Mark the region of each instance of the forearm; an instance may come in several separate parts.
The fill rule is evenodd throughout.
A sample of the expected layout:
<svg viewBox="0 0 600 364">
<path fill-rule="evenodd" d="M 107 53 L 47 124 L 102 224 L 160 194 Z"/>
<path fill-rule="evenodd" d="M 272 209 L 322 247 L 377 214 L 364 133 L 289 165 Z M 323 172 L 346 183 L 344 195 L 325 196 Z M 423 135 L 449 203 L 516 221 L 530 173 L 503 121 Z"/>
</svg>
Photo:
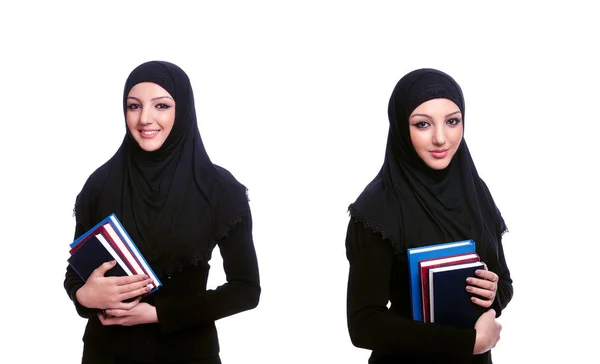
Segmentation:
<svg viewBox="0 0 600 364">
<path fill-rule="evenodd" d="M 369 308 L 350 316 L 348 321 L 350 335 L 353 345 L 366 349 L 392 353 L 420 356 L 442 357 L 460 362 L 468 362 L 472 356 L 475 343 L 476 333 L 475 329 L 460 329 L 433 324 L 425 324 L 394 315 L 385 308 Z"/>
<path fill-rule="evenodd" d="M 499 317 L 504 309 L 508 304 L 511 300 L 513 295 L 513 288 L 512 283 L 507 281 L 499 280 L 496 295 L 491 307 L 496 311 L 496 317 Z"/>
<path fill-rule="evenodd" d="M 208 324 L 225 317 L 249 310 L 257 306 L 260 294 L 260 286 L 248 282 L 228 282 L 214 290 L 209 290 L 193 297 L 175 297 L 171 296 L 161 297 L 156 297 L 154 301 L 156 308 L 159 323 L 163 332 L 168 333 L 184 329 L 197 325 L 203 325 Z"/>
<path fill-rule="evenodd" d="M 85 318 L 90 318 L 95 316 L 98 311 L 99 310 L 88 308 L 80 304 L 77 298 L 77 292 L 85 283 L 69 265 L 66 270 L 65 278 L 64 283 L 64 287 L 69 297 L 74 304 L 77 312 L 80 317 Z"/>
<path fill-rule="evenodd" d="M 162 331 L 166 333 L 184 329 L 196 325 L 211 323 L 222 318 L 255 308 L 258 304 L 261 291 L 258 265 L 252 237 L 252 225 L 250 220 L 245 220 L 236 226 L 229 236 L 223 239 L 219 244 L 220 253 L 223 259 L 223 267 L 226 274 L 227 282 L 215 289 L 201 292 L 194 296 L 178 297 L 157 295 L 155 302 L 160 326 Z"/>
<path fill-rule="evenodd" d="M 509 269 L 507 265 L 501 240 L 498 246 L 498 258 L 490 269 L 498 275 L 499 279 L 495 298 L 492 307 L 496 312 L 496 317 L 500 316 L 503 310 L 511 300 L 513 296 L 513 283 Z"/>
<path fill-rule="evenodd" d="M 347 311 L 348 327 L 351 340 L 355 346 L 366 349 L 407 356 L 425 358 L 446 358 L 458 362 L 468 362 L 473 355 L 476 333 L 474 329 L 461 329 L 433 324 L 426 324 L 403 317 L 389 310 L 387 306 L 389 300 L 392 269 L 396 259 L 390 243 L 377 234 L 359 225 L 350 224 L 347 241 L 347 256 L 350 264 L 347 299 Z"/>
</svg>

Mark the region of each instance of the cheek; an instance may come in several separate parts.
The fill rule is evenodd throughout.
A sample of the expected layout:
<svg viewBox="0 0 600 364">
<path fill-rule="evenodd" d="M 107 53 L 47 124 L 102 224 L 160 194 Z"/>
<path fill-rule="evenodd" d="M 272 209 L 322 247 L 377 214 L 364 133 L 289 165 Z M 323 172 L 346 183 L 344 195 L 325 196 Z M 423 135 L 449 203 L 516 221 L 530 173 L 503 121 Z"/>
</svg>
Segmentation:
<svg viewBox="0 0 600 364">
<path fill-rule="evenodd" d="M 450 135 L 449 136 L 455 148 L 458 148 L 463 136 L 463 128 L 461 123 L 458 127 L 451 129 Z"/>
<path fill-rule="evenodd" d="M 415 150 L 418 154 L 421 154 L 423 150 L 426 150 L 430 139 L 428 139 L 427 133 L 422 131 L 418 131 L 411 129 L 410 135 L 412 144 Z"/>
<path fill-rule="evenodd" d="M 166 134 L 168 135 L 172 129 L 174 124 L 175 114 L 174 112 L 168 112 L 162 114 L 159 120 L 160 120 L 159 123 L 162 129 L 167 132 Z"/>
<path fill-rule="evenodd" d="M 135 114 L 130 111 L 127 111 L 126 116 L 126 124 L 130 132 L 133 132 L 136 128 L 137 123 L 137 119 L 135 118 Z"/>
</svg>

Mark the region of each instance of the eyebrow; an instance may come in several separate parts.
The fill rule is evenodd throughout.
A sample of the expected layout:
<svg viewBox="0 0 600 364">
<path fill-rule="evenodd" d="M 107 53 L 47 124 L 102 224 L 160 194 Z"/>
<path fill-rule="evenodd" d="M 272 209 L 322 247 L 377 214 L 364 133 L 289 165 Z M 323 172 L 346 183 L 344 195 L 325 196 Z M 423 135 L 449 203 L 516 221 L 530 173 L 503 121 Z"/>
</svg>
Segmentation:
<svg viewBox="0 0 600 364">
<path fill-rule="evenodd" d="M 171 97 L 167 96 L 159 96 L 161 97 L 156 97 L 151 99 L 151 101 L 153 101 L 166 98 L 169 99 L 173 100 L 174 101 Z M 141 100 L 137 98 L 132 96 L 128 96 L 128 99 L 133 99 L 139 101 Z"/>
<path fill-rule="evenodd" d="M 431 118 L 431 116 L 426 114 L 414 114 L 409 117 L 411 118 L 419 116 L 422 117 Z M 460 110 L 459 110 L 452 113 L 448 114 L 445 116 L 446 118 L 456 114 L 460 113 Z"/>
</svg>

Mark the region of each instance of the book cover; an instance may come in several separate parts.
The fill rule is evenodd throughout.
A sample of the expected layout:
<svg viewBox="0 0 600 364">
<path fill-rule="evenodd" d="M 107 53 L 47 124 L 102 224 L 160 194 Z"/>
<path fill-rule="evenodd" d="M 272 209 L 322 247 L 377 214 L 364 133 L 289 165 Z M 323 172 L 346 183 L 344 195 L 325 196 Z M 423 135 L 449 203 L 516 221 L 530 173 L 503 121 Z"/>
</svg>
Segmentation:
<svg viewBox="0 0 600 364">
<path fill-rule="evenodd" d="M 480 257 L 475 253 L 471 253 L 469 254 L 464 254 L 441 258 L 432 259 L 419 262 L 421 285 L 423 322 L 427 323 L 430 322 L 429 299 L 429 270 L 433 268 L 479 261 Z"/>
<path fill-rule="evenodd" d="M 409 274 L 409 281 L 413 319 L 419 321 L 423 321 L 422 297 L 421 292 L 421 282 L 419 268 L 419 262 L 422 261 L 437 258 L 447 257 L 449 256 L 476 252 L 474 240 L 465 240 L 462 241 L 443 243 L 407 249 L 407 253 Z"/>
<path fill-rule="evenodd" d="M 485 308 L 477 305 L 471 301 L 472 294 L 466 291 L 466 279 L 469 277 L 476 277 L 475 272 L 478 269 L 484 269 L 484 264 L 480 261 L 468 263 L 453 265 L 429 269 L 430 321 L 435 323 L 463 328 L 473 328 L 478 318 L 485 312 Z"/>
<path fill-rule="evenodd" d="M 105 262 L 114 260 L 114 258 L 109 250 L 107 250 L 104 244 L 94 235 L 90 235 L 75 253 L 68 258 L 68 262 L 77 274 L 85 281 L 86 281 L 95 269 Z M 116 264 L 113 268 L 106 272 L 105 276 L 125 276 L 127 273 L 120 264 Z"/>
</svg>

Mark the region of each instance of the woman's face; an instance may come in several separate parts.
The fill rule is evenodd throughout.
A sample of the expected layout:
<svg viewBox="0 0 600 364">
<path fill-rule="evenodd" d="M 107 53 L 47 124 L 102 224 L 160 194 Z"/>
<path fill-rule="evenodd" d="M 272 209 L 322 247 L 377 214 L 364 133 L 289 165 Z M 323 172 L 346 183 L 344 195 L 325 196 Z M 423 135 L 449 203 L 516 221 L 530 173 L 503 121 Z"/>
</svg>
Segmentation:
<svg viewBox="0 0 600 364">
<path fill-rule="evenodd" d="M 130 91 L 127 100 L 126 120 L 127 126 L 131 134 L 138 144 L 142 149 L 149 152 L 157 150 L 162 146 L 170 133 L 174 124 L 175 118 L 175 101 L 165 89 L 155 83 L 147 82 L 143 82 L 135 85 Z"/>
<path fill-rule="evenodd" d="M 418 106 L 411 114 L 409 118 L 409 125 L 411 140 L 415 150 L 422 160 L 431 168 L 435 170 L 441 170 L 446 168 L 454 156 L 459 146 L 463 136 L 463 128 L 462 115 L 457 105 L 448 99 L 442 98 L 427 101 Z"/>
</svg>

